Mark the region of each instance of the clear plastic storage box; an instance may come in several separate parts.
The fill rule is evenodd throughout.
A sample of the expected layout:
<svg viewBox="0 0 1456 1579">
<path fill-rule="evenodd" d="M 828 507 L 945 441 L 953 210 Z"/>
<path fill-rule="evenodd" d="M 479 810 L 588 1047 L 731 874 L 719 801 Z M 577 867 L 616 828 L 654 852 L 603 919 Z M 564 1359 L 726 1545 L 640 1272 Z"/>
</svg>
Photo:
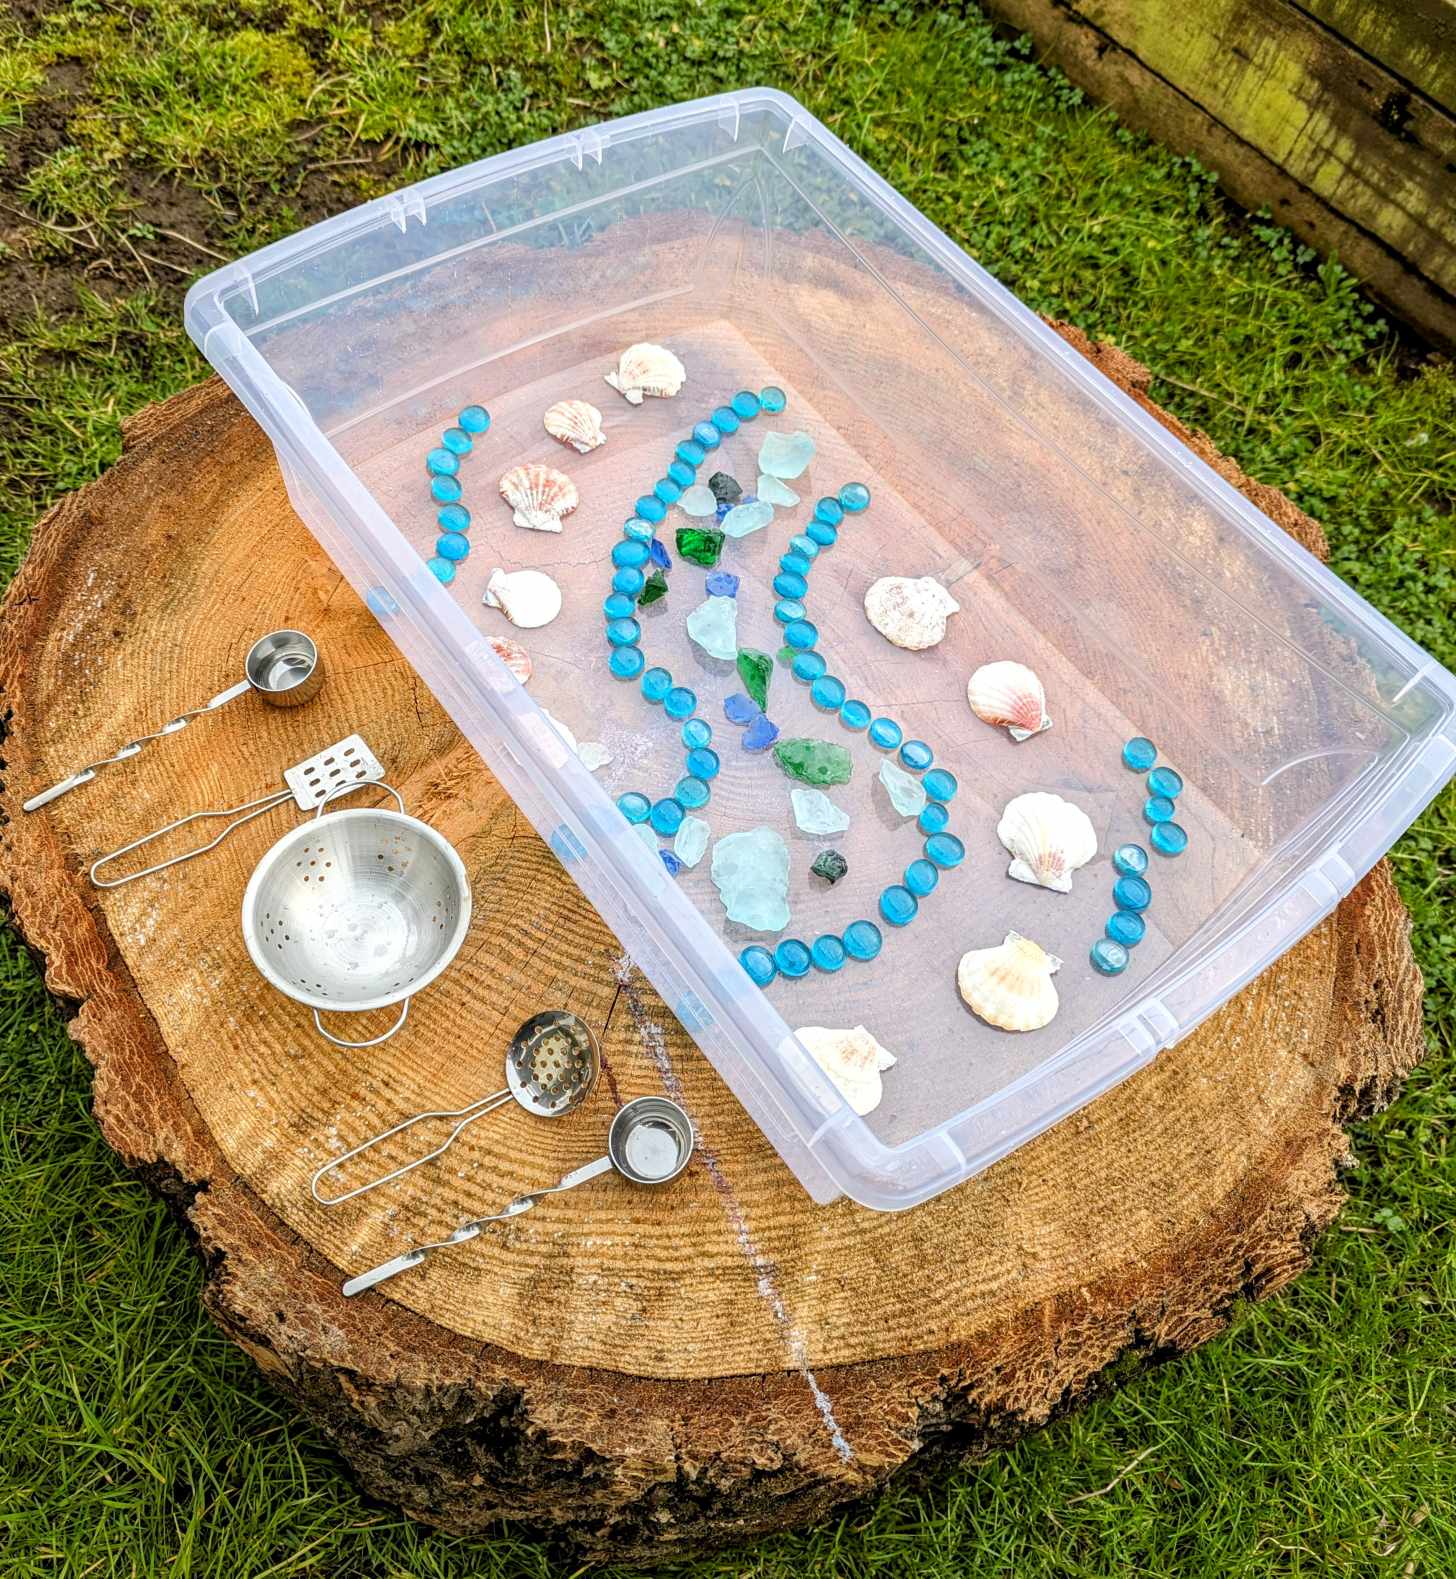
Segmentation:
<svg viewBox="0 0 1456 1579">
<path fill-rule="evenodd" d="M 905 1208 L 965 1180 L 1169 1048 L 1332 909 L 1437 792 L 1456 764 L 1455 680 L 1093 369 L 790 98 L 752 89 L 635 116 L 480 162 L 319 224 L 202 279 L 187 297 L 187 329 L 271 437 L 294 506 L 814 1198 Z M 623 524 L 696 422 L 739 390 L 784 389 L 788 409 L 744 425 L 710 460 L 753 489 L 764 433 L 807 429 L 818 445 L 797 506 L 726 549 L 722 567 L 741 577 L 739 642 L 773 653 L 782 645 L 768 583 L 816 499 L 858 479 L 874 496 L 815 570 L 809 603 L 824 655 L 850 692 L 927 742 L 960 782 L 950 822 L 969 852 L 872 961 L 756 988 L 737 960 L 745 943 L 777 941 L 725 921 L 707 859 L 672 878 L 615 807 L 624 789 L 665 796 L 683 772 L 679 726 L 610 673 L 601 610 Z M 674 555 L 668 598 L 641 613 L 644 652 L 696 691 L 724 765 L 706 816 L 716 836 L 768 823 L 790 843 L 790 935 L 807 940 L 876 913 L 877 896 L 921 850 L 915 823 L 895 816 L 876 780 L 880 754 L 779 670 L 768 709 L 784 733 L 837 740 L 853 752 L 854 778 L 828 793 L 852 816 L 847 834 L 819 841 L 793 830 L 786 779 L 769 758 L 744 753 L 721 708 L 738 677 L 687 642 L 682 616 L 703 599 L 703 571 Z M 1122 976 L 1100 977 L 1087 955 L 1112 908 L 1110 851 L 1145 836 L 1142 783 L 1119 755 L 1132 735 L 1150 736 L 1187 783 L 1178 807 L 1191 844 L 1177 860 L 1154 859 L 1147 935 Z M 955 990 L 958 957 L 1015 930 L 1060 957 L 1060 1012 L 1044 1030 L 1012 1035 L 978 1021 Z M 1092 816 L 1100 848 L 1067 895 L 1009 880 L 995 825 L 1006 800 L 1029 789 L 1061 793 Z M 462 405 L 487 405 L 494 425 L 462 467 L 473 550 L 448 588 L 425 567 L 438 533 L 423 460 Z M 961 606 L 940 646 L 917 654 L 892 647 L 870 628 L 861 605 L 866 586 L 882 575 L 936 576 Z M 794 1037 L 792 1026 L 863 1024 L 898 1057 L 876 1111 L 858 1118 Z M 1026 662 L 1044 679 L 1053 728 L 1021 744 L 971 715 L 964 688 L 972 669 L 996 658 Z M 582 499 L 559 536 L 521 530 L 496 492 L 503 470 L 541 460 L 570 474 Z M 543 568 L 563 587 L 564 612 L 542 630 L 517 632 L 481 596 L 492 568 Z M 673 348 L 689 373 L 681 395 L 630 407 L 602 381 L 624 347 L 646 339 Z M 543 432 L 544 408 L 571 395 L 603 409 L 609 442 L 580 458 Z M 515 635 L 535 658 L 530 689 L 519 687 L 483 638 Z M 570 751 L 540 706 L 615 757 L 594 775 Z M 832 889 L 808 870 L 823 845 L 841 848 L 850 870 Z M 681 516 L 675 507 L 659 530 L 670 552 Z"/>
</svg>

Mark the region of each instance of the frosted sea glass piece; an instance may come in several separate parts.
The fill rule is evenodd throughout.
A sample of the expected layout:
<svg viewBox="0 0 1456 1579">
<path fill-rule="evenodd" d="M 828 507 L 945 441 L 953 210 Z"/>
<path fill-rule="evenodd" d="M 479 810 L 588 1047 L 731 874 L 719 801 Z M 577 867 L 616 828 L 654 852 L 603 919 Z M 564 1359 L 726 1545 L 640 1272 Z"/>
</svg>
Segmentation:
<svg viewBox="0 0 1456 1579">
<path fill-rule="evenodd" d="M 698 484 L 687 488 L 677 502 L 679 508 L 687 515 L 699 518 L 713 516 L 717 507 L 717 501 L 712 492 L 706 485 Z"/>
<path fill-rule="evenodd" d="M 803 831 L 813 834 L 833 834 L 847 830 L 850 823 L 849 815 L 820 790 L 810 787 L 796 787 L 790 793 L 796 824 Z"/>
<path fill-rule="evenodd" d="M 772 522 L 774 513 L 772 504 L 759 499 L 733 506 L 723 517 L 719 528 L 730 538 L 741 538 L 761 529 Z"/>
<path fill-rule="evenodd" d="M 786 485 L 780 478 L 767 473 L 761 473 L 757 479 L 756 492 L 757 498 L 772 505 L 786 507 L 796 505 L 800 502 L 800 496 Z"/>
<path fill-rule="evenodd" d="M 773 829 L 763 827 L 724 836 L 712 847 L 711 874 L 729 919 L 759 931 L 780 931 L 788 922 L 789 851 L 782 837 Z"/>
<path fill-rule="evenodd" d="M 790 434 L 770 433 L 766 435 L 759 452 L 758 467 L 761 473 L 784 480 L 791 480 L 800 476 L 808 466 L 815 452 L 815 442 L 810 434 L 801 430 Z"/>
<path fill-rule="evenodd" d="M 696 866 L 706 851 L 710 833 L 710 826 L 704 819 L 689 815 L 684 818 L 674 839 L 673 852 L 686 868 Z"/>
<path fill-rule="evenodd" d="M 737 600 L 731 597 L 710 596 L 687 616 L 686 627 L 689 637 L 710 656 L 721 659 L 733 660 L 737 653 L 737 636 L 736 632 Z"/>
<path fill-rule="evenodd" d="M 879 779 L 886 789 L 894 809 L 901 815 L 906 817 L 917 816 L 924 809 L 928 797 L 920 778 L 902 769 L 890 758 L 886 757 L 880 762 Z"/>
</svg>

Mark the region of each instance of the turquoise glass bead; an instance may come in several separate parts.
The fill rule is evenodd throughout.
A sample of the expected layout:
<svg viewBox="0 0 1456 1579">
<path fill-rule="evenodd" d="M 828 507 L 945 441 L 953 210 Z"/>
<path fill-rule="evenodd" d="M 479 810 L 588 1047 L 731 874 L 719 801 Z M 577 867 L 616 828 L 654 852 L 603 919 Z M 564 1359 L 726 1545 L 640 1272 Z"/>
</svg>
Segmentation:
<svg viewBox="0 0 1456 1579">
<path fill-rule="evenodd" d="M 1175 822 L 1168 821 L 1155 825 L 1149 834 L 1150 842 L 1158 853 L 1167 856 L 1175 856 L 1181 854 L 1188 844 L 1188 836 L 1183 827 Z"/>
<path fill-rule="evenodd" d="M 921 771 L 929 767 L 933 760 L 933 753 L 931 748 L 926 742 L 918 740 L 907 740 L 899 749 L 899 757 L 902 764 L 911 771 Z"/>
<path fill-rule="evenodd" d="M 1145 737 L 1134 737 L 1125 743 L 1122 753 L 1124 763 L 1129 769 L 1140 772 L 1146 772 L 1152 768 L 1157 759 L 1157 749 L 1153 742 Z"/>
<path fill-rule="evenodd" d="M 720 430 L 710 421 L 702 421 L 694 425 L 692 432 L 692 440 L 698 444 L 705 452 L 710 452 L 719 447 L 722 437 Z"/>
<path fill-rule="evenodd" d="M 442 475 L 437 475 L 431 478 L 430 487 L 431 496 L 439 503 L 446 504 L 457 502 L 461 497 L 463 491 L 459 482 L 455 478 Z"/>
<path fill-rule="evenodd" d="M 711 414 L 711 420 L 716 428 L 724 435 L 730 435 L 737 431 L 740 425 L 739 419 L 729 405 L 716 407 Z"/>
<path fill-rule="evenodd" d="M 661 835 L 670 837 L 676 833 L 680 827 L 685 813 L 683 805 L 674 798 L 664 798 L 653 804 L 649 816 L 650 826 Z"/>
<path fill-rule="evenodd" d="M 845 510 L 838 499 L 832 496 L 824 496 L 815 503 L 814 518 L 833 526 L 837 527 L 843 519 Z"/>
<path fill-rule="evenodd" d="M 684 746 L 691 750 L 706 747 L 712 739 L 712 728 L 706 721 L 700 718 L 692 718 L 685 723 L 681 732 L 681 739 Z"/>
<path fill-rule="evenodd" d="M 463 455 L 469 453 L 473 447 L 473 441 L 468 433 L 457 425 L 446 429 L 442 434 L 441 442 L 444 447 L 456 455 Z"/>
<path fill-rule="evenodd" d="M 944 802 L 951 800 L 957 792 L 958 782 L 954 775 L 942 768 L 933 768 L 923 776 L 922 783 L 927 795 L 933 802 Z"/>
<path fill-rule="evenodd" d="M 1123 945 L 1109 938 L 1103 938 L 1094 943 L 1090 951 L 1090 961 L 1094 968 L 1103 975 L 1111 976 L 1119 974 L 1126 969 L 1130 958 L 1128 951 Z"/>
<path fill-rule="evenodd" d="M 1135 843 L 1127 843 L 1118 847 L 1113 853 L 1112 862 L 1115 869 L 1119 874 L 1131 876 L 1140 876 L 1146 872 L 1149 862 L 1148 854 L 1143 847 Z"/>
<path fill-rule="evenodd" d="M 462 505 L 455 503 L 443 505 L 437 513 L 436 520 L 440 527 L 445 531 L 463 532 L 467 531 L 471 522 L 470 512 Z"/>
<path fill-rule="evenodd" d="M 721 764 L 718 755 L 706 746 L 699 746 L 688 750 L 685 759 L 685 765 L 689 773 L 703 780 L 710 780 L 719 774 Z"/>
<path fill-rule="evenodd" d="M 679 780 L 674 790 L 674 799 L 684 807 L 694 809 L 702 807 L 708 802 L 711 793 L 709 785 L 699 777 L 688 775 Z"/>
<path fill-rule="evenodd" d="M 607 620 L 617 620 L 631 617 L 636 607 L 635 599 L 625 594 L 613 591 L 603 602 L 603 613 Z"/>
<path fill-rule="evenodd" d="M 917 825 L 921 832 L 927 835 L 938 833 L 945 829 L 948 825 L 950 815 L 946 805 L 930 800 L 917 817 Z"/>
<path fill-rule="evenodd" d="M 851 513 L 861 512 L 867 508 L 871 498 L 870 491 L 864 484 L 857 482 L 849 482 L 839 490 L 838 501 L 845 511 Z"/>
<path fill-rule="evenodd" d="M 837 529 L 828 523 L 816 518 L 808 523 L 804 535 L 817 545 L 823 547 L 832 546 L 837 540 Z"/>
<path fill-rule="evenodd" d="M 661 522 L 666 517 L 666 504 L 653 494 L 638 497 L 634 504 L 634 509 L 637 516 L 653 523 Z"/>
<path fill-rule="evenodd" d="M 681 497 L 682 488 L 668 477 L 660 478 L 654 485 L 653 492 L 656 498 L 666 505 L 674 504 Z"/>
<path fill-rule="evenodd" d="M 1171 821 L 1175 814 L 1176 808 L 1172 800 L 1161 796 L 1149 797 L 1145 802 L 1143 810 L 1144 819 L 1150 824 L 1155 825 Z"/>
<path fill-rule="evenodd" d="M 462 409 L 458 416 L 458 425 L 468 433 L 474 435 L 482 434 L 489 429 L 492 419 L 487 409 L 479 404 L 471 404 Z"/>
<path fill-rule="evenodd" d="M 623 524 L 623 537 L 650 545 L 651 540 L 656 536 L 656 530 L 653 524 L 633 515 Z"/>
<path fill-rule="evenodd" d="M 739 956 L 740 964 L 753 982 L 761 988 L 771 983 L 778 973 L 773 955 L 766 949 L 758 945 L 752 945 L 742 950 Z"/>
<path fill-rule="evenodd" d="M 688 439 L 679 442 L 675 449 L 675 457 L 683 463 L 695 469 L 699 466 L 706 457 L 706 451 L 703 446 L 692 439 Z"/>
<path fill-rule="evenodd" d="M 836 677 L 827 674 L 812 683 L 810 693 L 812 701 L 818 706 L 828 711 L 837 711 L 845 700 L 846 689 L 843 683 Z"/>
<path fill-rule="evenodd" d="M 811 566 L 811 560 L 807 557 L 792 550 L 782 555 L 779 562 L 780 571 L 789 573 L 802 577 L 806 576 Z"/>
<path fill-rule="evenodd" d="M 777 622 L 787 625 L 796 621 L 803 621 L 807 611 L 802 601 L 784 599 L 777 602 L 774 608 L 774 617 Z"/>
<path fill-rule="evenodd" d="M 453 561 L 460 561 L 467 557 L 470 547 L 469 538 L 458 532 L 446 532 L 437 539 L 436 550 L 439 557 Z"/>
<path fill-rule="evenodd" d="M 730 404 L 735 415 L 743 422 L 756 418 L 761 408 L 761 402 L 758 396 L 749 391 L 740 391 L 732 397 Z"/>
<path fill-rule="evenodd" d="M 1151 888 L 1144 878 L 1129 875 L 1120 877 L 1114 885 L 1113 892 L 1114 901 L 1119 909 L 1141 912 L 1147 908 L 1151 901 Z"/>
<path fill-rule="evenodd" d="M 945 831 L 941 831 L 927 837 L 924 844 L 925 855 L 938 866 L 949 869 L 958 866 L 963 861 L 965 854 L 965 846 L 959 838 Z"/>
<path fill-rule="evenodd" d="M 669 717 L 675 720 L 689 719 L 696 710 L 697 698 L 691 689 L 681 686 L 675 686 L 668 691 L 663 699 L 664 710 Z"/>
<path fill-rule="evenodd" d="M 827 973 L 838 971 L 845 964 L 846 952 L 843 942 L 836 934 L 825 934 L 815 939 L 811 947 L 811 956 L 813 964 L 819 969 Z"/>
<path fill-rule="evenodd" d="M 802 977 L 808 972 L 811 964 L 811 954 L 809 949 L 801 940 L 789 938 L 781 941 L 774 950 L 773 955 L 774 961 L 780 973 L 790 979 Z"/>
<path fill-rule="evenodd" d="M 797 680 L 811 684 L 826 672 L 827 663 L 818 652 L 806 651 L 798 653 L 792 662 L 791 671 Z"/>
<path fill-rule="evenodd" d="M 805 534 L 794 534 L 788 541 L 788 549 L 801 555 L 812 562 L 817 557 L 821 545 Z"/>
<path fill-rule="evenodd" d="M 606 626 L 607 641 L 614 647 L 635 646 L 640 642 L 641 628 L 637 620 L 632 618 L 623 618 L 609 621 Z"/>
<path fill-rule="evenodd" d="M 938 884 L 939 874 L 937 867 L 931 862 L 921 857 L 910 863 L 905 870 L 903 878 L 904 886 L 917 896 L 923 897 L 931 893 Z"/>
<path fill-rule="evenodd" d="M 610 554 L 612 564 L 619 567 L 642 567 L 650 557 L 650 545 L 634 539 L 623 539 L 613 545 Z"/>
<path fill-rule="evenodd" d="M 668 466 L 667 475 L 670 480 L 681 488 L 686 488 L 694 482 L 696 474 L 694 468 L 676 459 Z"/>
<path fill-rule="evenodd" d="M 454 580 L 456 573 L 456 566 L 454 562 L 438 557 L 432 557 L 427 563 L 428 567 L 437 580 L 443 584 L 448 585 Z"/>
<path fill-rule="evenodd" d="M 891 750 L 898 747 L 903 737 L 903 732 L 897 723 L 887 717 L 878 717 L 870 723 L 868 731 L 869 737 L 874 744 L 884 750 Z"/>
<path fill-rule="evenodd" d="M 609 660 L 609 668 L 613 675 L 622 679 L 634 679 L 641 673 L 645 663 L 644 657 L 639 647 L 620 647 L 612 650 Z"/>
<path fill-rule="evenodd" d="M 843 702 L 840 708 L 840 721 L 845 728 L 858 732 L 867 729 L 871 716 L 871 710 L 862 700 L 851 699 Z"/>
<path fill-rule="evenodd" d="M 1130 948 L 1142 940 L 1146 931 L 1146 924 L 1142 916 L 1137 912 L 1128 910 L 1117 910 L 1105 923 L 1105 932 L 1107 937 L 1125 947 Z"/>
<path fill-rule="evenodd" d="M 652 703 L 661 703 L 672 686 L 672 678 L 669 671 L 661 667 L 654 667 L 647 670 L 643 675 L 641 683 L 641 692 L 645 699 Z"/>
<path fill-rule="evenodd" d="M 777 386 L 767 386 L 759 392 L 759 399 L 763 410 L 771 414 L 775 414 L 784 410 L 787 404 L 787 397 L 784 391 Z"/>
<path fill-rule="evenodd" d="M 1175 800 L 1185 785 L 1182 777 L 1175 771 L 1165 766 L 1153 768 L 1146 780 L 1150 795 Z"/>
<path fill-rule="evenodd" d="M 645 576 L 641 570 L 634 567 L 622 567 L 616 571 L 611 580 L 611 585 L 614 591 L 635 598 L 645 587 Z"/>
<path fill-rule="evenodd" d="M 781 570 L 773 579 L 772 588 L 779 598 L 802 600 L 807 594 L 807 581 L 803 575 Z"/>
<path fill-rule="evenodd" d="M 647 821 L 651 811 L 651 803 L 646 796 L 638 792 L 627 792 L 618 797 L 617 806 L 629 823 L 640 824 Z"/>
<path fill-rule="evenodd" d="M 918 912 L 918 901 L 913 893 L 906 887 L 897 884 L 886 887 L 880 895 L 879 904 L 880 915 L 890 924 L 898 927 L 908 925 Z"/>
<path fill-rule="evenodd" d="M 445 476 L 455 476 L 460 470 L 460 460 L 458 455 L 442 446 L 430 450 L 426 457 L 426 467 L 431 474 Z"/>
<path fill-rule="evenodd" d="M 785 644 L 797 651 L 807 651 L 815 645 L 818 635 L 817 628 L 809 621 L 802 619 L 795 619 L 785 626 L 783 634 Z"/>
<path fill-rule="evenodd" d="M 848 954 L 858 960 L 870 960 L 877 956 L 882 946 L 882 935 L 879 928 L 869 920 L 859 919 L 847 926 L 842 935 L 842 941 Z"/>
</svg>

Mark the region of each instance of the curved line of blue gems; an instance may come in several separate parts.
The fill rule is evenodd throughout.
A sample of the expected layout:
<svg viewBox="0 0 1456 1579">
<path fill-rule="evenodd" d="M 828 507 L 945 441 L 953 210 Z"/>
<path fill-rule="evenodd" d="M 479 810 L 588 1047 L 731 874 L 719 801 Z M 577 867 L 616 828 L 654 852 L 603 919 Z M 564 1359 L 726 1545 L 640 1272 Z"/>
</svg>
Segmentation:
<svg viewBox="0 0 1456 1579">
<path fill-rule="evenodd" d="M 491 415 L 483 405 L 470 404 L 458 413 L 457 425 L 443 430 L 440 444 L 426 455 L 426 470 L 430 478 L 430 495 L 440 507 L 436 521 L 443 530 L 436 544 L 436 554 L 427 561 L 428 568 L 440 583 L 447 585 L 454 580 L 458 564 L 468 556 L 470 544 L 467 534 L 471 521 L 470 512 L 459 502 L 463 492 L 458 476 L 462 457 L 472 451 L 475 437 L 484 436 L 491 424 Z"/>
<path fill-rule="evenodd" d="M 1151 903 L 1152 889 L 1146 877 L 1149 866 L 1148 852 L 1139 844 L 1132 842 L 1117 847 L 1111 859 L 1118 875 L 1113 888 L 1113 900 L 1118 907 L 1105 923 L 1105 936 L 1093 943 L 1089 956 L 1092 966 L 1101 974 L 1111 976 L 1124 972 L 1130 961 L 1130 952 L 1145 936 L 1146 924 L 1143 913 Z M 1125 743 L 1122 753 L 1123 764 L 1134 772 L 1147 773 L 1148 796 L 1142 814 L 1151 828 L 1150 841 L 1159 854 L 1176 858 L 1187 846 L 1187 832 L 1173 820 L 1176 799 L 1183 789 L 1183 778 L 1169 767 L 1154 767 L 1159 752 L 1151 740 L 1138 735 Z"/>
<path fill-rule="evenodd" d="M 670 471 L 636 502 L 634 515 L 623 525 L 624 540 L 614 546 L 612 592 L 603 604 L 612 673 L 623 680 L 641 676 L 641 692 L 649 703 L 661 703 L 670 717 L 685 719 L 682 734 L 689 772 L 672 796 L 652 803 L 642 792 L 626 791 L 616 802 L 628 822 L 648 825 L 663 838 L 675 835 L 689 807 L 705 805 L 721 762 L 708 748 L 712 726 L 695 715 L 697 700 L 690 688 L 674 686 L 667 669 L 644 670 L 640 624 L 632 615 L 647 580 L 642 567 L 649 562 L 656 527 L 696 476 L 697 469 L 726 436 L 763 411 L 780 412 L 788 403 L 782 391 L 770 385 L 757 396 L 743 390 L 693 428 L 691 438 L 678 444 Z M 919 900 L 937 887 L 940 869 L 958 866 L 964 857 L 964 844 L 946 829 L 950 817 L 945 804 L 959 787 L 952 773 L 931 767 L 934 753 L 924 741 L 904 741 L 902 728 L 887 716 L 873 719 L 866 703 L 847 699 L 843 683 L 827 673 L 827 662 L 814 649 L 818 635 L 800 600 L 807 592 L 807 575 L 821 548 L 834 545 L 844 514 L 863 512 L 871 500 L 864 484 L 849 483 L 835 496 L 820 499 L 806 531 L 792 536 L 774 581 L 776 618 L 784 627 L 785 644 L 797 650 L 790 672 L 810 687 L 815 705 L 837 713 L 843 726 L 855 732 L 866 728 L 873 743 L 884 751 L 899 748 L 900 759 L 911 771 L 923 771 L 928 800 L 916 823 L 926 836 L 925 855 L 906 866 L 903 883 L 888 885 L 878 901 L 881 915 L 890 925 L 905 926 L 918 914 Z M 824 933 L 809 946 L 796 938 L 782 939 L 772 952 L 758 944 L 743 949 L 739 962 L 759 987 L 779 976 L 801 978 L 813 966 L 830 973 L 839 970 L 847 958 L 871 960 L 881 951 L 883 937 L 875 923 L 863 918 L 847 926 L 842 937 Z"/>
</svg>

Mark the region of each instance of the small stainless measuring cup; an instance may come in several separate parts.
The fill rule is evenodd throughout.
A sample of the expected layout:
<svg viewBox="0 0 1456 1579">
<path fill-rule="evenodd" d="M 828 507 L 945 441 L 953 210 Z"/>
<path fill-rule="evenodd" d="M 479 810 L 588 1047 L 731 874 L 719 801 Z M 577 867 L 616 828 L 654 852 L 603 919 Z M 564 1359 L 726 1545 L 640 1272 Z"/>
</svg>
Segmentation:
<svg viewBox="0 0 1456 1579">
<path fill-rule="evenodd" d="M 566 1174 L 554 1185 L 515 1197 L 500 1212 L 467 1221 L 441 1240 L 419 1245 L 343 1283 L 341 1292 L 349 1298 L 420 1264 L 433 1252 L 464 1243 L 478 1236 L 489 1223 L 509 1220 L 531 1209 L 548 1195 L 567 1191 L 613 1170 L 629 1182 L 642 1187 L 659 1187 L 674 1181 L 688 1165 L 695 1143 L 691 1122 L 682 1107 L 662 1097 L 646 1096 L 627 1101 L 617 1112 L 610 1127 L 605 1155 Z"/>
</svg>

